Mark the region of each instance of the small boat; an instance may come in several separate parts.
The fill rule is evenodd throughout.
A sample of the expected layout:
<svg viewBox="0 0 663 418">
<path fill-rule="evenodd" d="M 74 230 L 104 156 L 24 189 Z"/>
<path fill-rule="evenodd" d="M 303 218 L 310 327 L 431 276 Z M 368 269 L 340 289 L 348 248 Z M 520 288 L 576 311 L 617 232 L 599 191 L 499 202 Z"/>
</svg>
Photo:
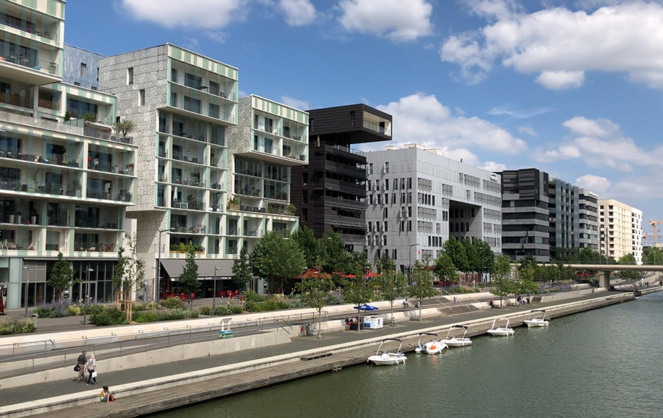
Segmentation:
<svg viewBox="0 0 663 418">
<path fill-rule="evenodd" d="M 528 319 L 523 321 L 528 327 L 539 327 L 548 326 L 549 322 L 545 320 L 545 313 L 546 311 L 542 309 L 532 310 Z M 541 314 L 540 316 L 539 318 L 539 314 Z"/>
<path fill-rule="evenodd" d="M 469 337 L 465 337 L 468 331 L 468 326 L 462 325 L 454 325 L 451 326 L 445 339 L 442 340 L 441 343 L 445 344 L 449 347 L 461 347 L 468 346 L 472 344 L 472 342 Z M 458 331 L 463 331 L 462 335 L 453 335 L 451 334 L 454 332 L 458 333 Z"/>
<path fill-rule="evenodd" d="M 442 352 L 448 346 L 440 342 L 437 337 L 439 337 L 434 333 L 424 332 L 419 333 L 419 341 L 415 350 L 416 353 L 420 353 L 424 352 L 428 354 L 437 354 Z M 422 335 L 426 335 L 435 337 L 428 342 L 422 343 Z"/>
<path fill-rule="evenodd" d="M 491 329 L 488 330 L 487 333 L 492 336 L 509 336 L 514 335 L 515 331 L 511 328 L 509 328 L 509 318 L 495 318 Z M 506 323 L 503 327 L 501 326 L 496 326 L 499 319 L 506 321 Z"/>
<path fill-rule="evenodd" d="M 387 338 L 381 342 L 376 354 L 368 357 L 367 362 L 380 366 L 383 365 L 395 365 L 400 363 L 405 364 L 406 358 L 405 354 L 401 352 L 402 344 L 402 340 L 398 338 Z M 392 341 L 397 341 L 399 345 L 398 349 L 394 352 L 382 351 L 382 347 L 385 342 L 389 342 Z"/>
</svg>

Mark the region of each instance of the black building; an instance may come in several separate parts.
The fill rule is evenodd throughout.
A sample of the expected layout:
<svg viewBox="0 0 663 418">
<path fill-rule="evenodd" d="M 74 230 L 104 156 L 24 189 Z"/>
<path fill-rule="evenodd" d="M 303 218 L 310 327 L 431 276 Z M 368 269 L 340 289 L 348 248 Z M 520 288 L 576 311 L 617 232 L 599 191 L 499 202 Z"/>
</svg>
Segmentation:
<svg viewBox="0 0 663 418">
<path fill-rule="evenodd" d="M 355 251 L 364 251 L 366 240 L 366 224 L 365 220 L 366 200 L 366 158 L 363 153 L 352 148 L 351 145 L 390 140 L 392 131 L 392 116 L 363 104 L 352 105 L 319 109 L 309 110 L 309 166 L 292 168 L 291 201 L 297 208 L 297 214 L 300 218 L 300 227 L 308 227 L 314 231 L 316 237 L 321 237 L 327 230 L 334 230 L 342 235 L 348 249 Z"/>
<path fill-rule="evenodd" d="M 550 226 L 549 221 L 549 178 L 548 174 L 533 168 L 517 170 L 502 171 L 502 253 L 515 261 L 527 255 L 533 256 L 540 262 L 550 262 L 549 230 Z"/>
</svg>

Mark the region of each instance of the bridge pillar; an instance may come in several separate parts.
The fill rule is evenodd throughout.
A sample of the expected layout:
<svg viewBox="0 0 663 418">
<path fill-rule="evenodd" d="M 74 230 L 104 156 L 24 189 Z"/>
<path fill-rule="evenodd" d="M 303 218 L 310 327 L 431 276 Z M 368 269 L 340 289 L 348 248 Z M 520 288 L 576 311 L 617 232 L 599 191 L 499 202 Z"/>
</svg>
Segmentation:
<svg viewBox="0 0 663 418">
<path fill-rule="evenodd" d="M 599 272 L 599 286 L 608 290 L 610 289 L 610 276 L 611 272 L 609 271 L 603 271 Z"/>
</svg>

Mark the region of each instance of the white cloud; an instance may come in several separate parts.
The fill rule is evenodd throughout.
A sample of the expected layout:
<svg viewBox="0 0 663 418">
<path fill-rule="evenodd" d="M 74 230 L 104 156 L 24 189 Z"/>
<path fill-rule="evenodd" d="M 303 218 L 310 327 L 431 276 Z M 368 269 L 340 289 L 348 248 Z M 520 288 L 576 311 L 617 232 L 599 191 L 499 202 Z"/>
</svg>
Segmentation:
<svg viewBox="0 0 663 418">
<path fill-rule="evenodd" d="M 600 198 L 601 198 L 611 190 L 612 184 L 607 178 L 593 175 L 585 175 L 576 179 L 575 183 L 580 187 L 598 194 Z"/>
<path fill-rule="evenodd" d="M 367 33 L 385 37 L 394 41 L 411 41 L 432 34 L 432 25 L 430 19 L 433 6 L 426 0 L 342 0 L 337 4 L 342 14 L 338 19 L 345 29 L 362 33 Z"/>
<path fill-rule="evenodd" d="M 593 11 L 574 11 L 561 7 L 545 9 L 528 14 L 515 7 L 506 7 L 511 3 L 502 1 L 490 9 L 486 1 L 474 1 L 473 11 L 494 22 L 477 31 L 455 34 L 442 44 L 440 51 L 442 61 L 459 64 L 462 76 L 470 83 L 475 83 L 485 78 L 495 62 L 521 73 L 538 73 L 537 82 L 548 88 L 556 89 L 582 86 L 586 72 L 595 71 L 625 73 L 630 80 L 646 84 L 651 87 L 663 89 L 663 51 L 660 47 L 663 42 L 663 5 L 653 2 L 632 1 L 601 7 Z"/>
<path fill-rule="evenodd" d="M 294 98 L 287 96 L 282 96 L 281 99 L 281 103 L 286 104 L 284 105 L 290 106 L 296 109 L 301 110 L 307 111 L 308 110 L 312 107 L 310 103 L 306 101 Z"/>
<path fill-rule="evenodd" d="M 521 153 L 526 150 L 526 143 L 521 139 L 513 137 L 510 133 L 496 125 L 476 117 L 452 116 L 450 109 L 442 105 L 435 96 L 420 93 L 404 97 L 399 100 L 376 108 L 392 115 L 395 135 L 393 140 L 395 145 L 410 143 L 418 143 L 430 148 L 440 149 L 448 157 L 476 165 L 478 159 L 472 152 L 473 150 L 513 155 Z"/>
<path fill-rule="evenodd" d="M 189 2 L 178 0 L 122 0 L 121 7 L 136 19 L 150 21 L 169 28 L 180 27 L 188 28 L 217 29 L 224 28 L 232 21 L 244 19 L 248 0 L 196 0 L 195 7 Z"/>
<path fill-rule="evenodd" d="M 533 159 L 538 162 L 549 162 L 561 160 L 566 160 L 579 158 L 583 155 L 581 152 L 575 145 L 564 144 L 559 146 L 555 149 L 543 150 L 539 148 L 533 151 L 532 156 Z"/>
<path fill-rule="evenodd" d="M 525 133 L 531 136 L 535 136 L 534 137 L 538 136 L 538 133 L 530 126 L 522 126 L 518 128 L 519 133 Z"/>
<path fill-rule="evenodd" d="M 278 7 L 285 15 L 286 24 L 293 26 L 304 26 L 310 24 L 315 20 L 316 14 L 316 10 L 310 0 L 279 0 Z"/>
<path fill-rule="evenodd" d="M 607 119 L 600 119 L 592 120 L 578 116 L 563 122 L 563 126 L 570 130 L 572 134 L 585 136 L 598 137 L 606 137 L 618 135 L 620 134 L 619 126 L 613 122 Z"/>
<path fill-rule="evenodd" d="M 225 43 L 226 39 L 229 35 L 225 32 L 219 31 L 208 31 L 206 34 L 207 37 L 213 41 L 221 44 Z"/>
<path fill-rule="evenodd" d="M 481 168 L 487 171 L 494 172 L 501 172 L 507 169 L 505 164 L 499 163 L 492 161 L 486 161 L 478 168 Z"/>
<path fill-rule="evenodd" d="M 536 82 L 551 90 L 558 90 L 570 88 L 576 88 L 582 86 L 584 82 L 584 71 L 544 71 L 536 78 Z"/>
<path fill-rule="evenodd" d="M 507 105 L 503 106 L 498 106 L 491 108 L 488 112 L 489 114 L 497 116 L 509 116 L 522 119 L 529 118 L 539 115 L 555 111 L 555 108 L 537 108 L 522 110 L 518 110 L 512 109 Z"/>
</svg>

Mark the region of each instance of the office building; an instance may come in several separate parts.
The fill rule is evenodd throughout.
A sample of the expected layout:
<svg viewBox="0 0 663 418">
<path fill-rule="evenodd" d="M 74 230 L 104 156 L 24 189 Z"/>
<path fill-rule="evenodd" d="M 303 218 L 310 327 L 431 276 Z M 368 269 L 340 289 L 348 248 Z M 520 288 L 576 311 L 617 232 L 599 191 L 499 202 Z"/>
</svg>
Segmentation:
<svg viewBox="0 0 663 418">
<path fill-rule="evenodd" d="M 576 256 L 580 248 L 579 195 L 579 188 L 576 186 L 556 178 L 549 178 L 549 197 L 548 201 L 549 219 L 549 236 L 550 256 L 551 260 L 558 260 L 571 259 Z"/>
<path fill-rule="evenodd" d="M 483 240 L 489 244 L 494 253 L 502 252 L 502 232 L 501 191 L 499 175 L 445 157 L 441 151 L 411 144 L 401 148 L 388 145 L 386 150 L 366 152 L 368 168 L 366 220 L 367 224 L 366 243 L 369 259 L 373 264 L 385 254 L 394 260 L 398 270 L 409 273 L 416 261 L 428 258 L 432 261 L 441 253 L 444 242 L 451 238 L 462 239 Z"/>
<path fill-rule="evenodd" d="M 578 188 L 579 200 L 579 241 L 580 249 L 587 248 L 597 252 L 599 251 L 599 236 L 598 199 L 598 195 L 582 188 Z"/>
<path fill-rule="evenodd" d="M 623 256 L 629 254 L 633 254 L 637 263 L 642 263 L 642 246 L 641 242 L 642 236 L 642 212 L 622 202 L 612 199 L 598 199 L 599 213 L 600 251 L 602 255 L 618 260 Z"/>
</svg>

